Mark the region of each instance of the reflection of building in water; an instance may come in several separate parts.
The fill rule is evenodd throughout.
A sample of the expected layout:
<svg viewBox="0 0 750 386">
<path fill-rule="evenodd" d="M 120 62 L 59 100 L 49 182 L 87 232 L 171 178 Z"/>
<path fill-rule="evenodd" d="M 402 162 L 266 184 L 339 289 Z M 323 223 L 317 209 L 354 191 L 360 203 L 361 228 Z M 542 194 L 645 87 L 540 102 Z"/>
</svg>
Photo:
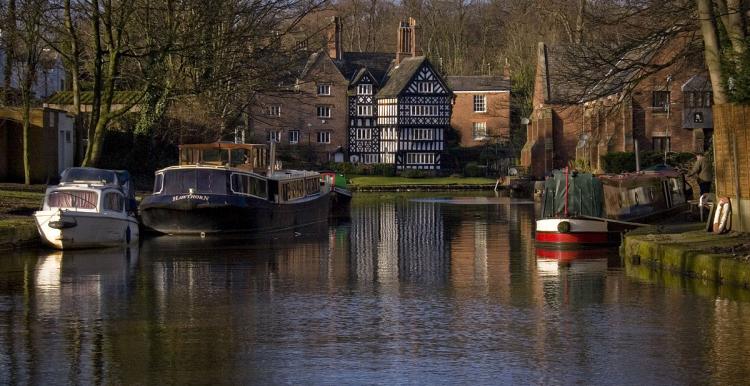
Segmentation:
<svg viewBox="0 0 750 386">
<path fill-rule="evenodd" d="M 376 281 L 381 284 L 392 283 L 400 279 L 424 281 L 443 280 L 448 269 L 447 254 L 444 237 L 444 227 L 440 207 L 437 203 L 417 202 L 385 202 L 378 205 L 364 205 L 352 207 L 352 218 L 351 253 L 350 257 L 353 275 L 360 281 Z"/>
</svg>

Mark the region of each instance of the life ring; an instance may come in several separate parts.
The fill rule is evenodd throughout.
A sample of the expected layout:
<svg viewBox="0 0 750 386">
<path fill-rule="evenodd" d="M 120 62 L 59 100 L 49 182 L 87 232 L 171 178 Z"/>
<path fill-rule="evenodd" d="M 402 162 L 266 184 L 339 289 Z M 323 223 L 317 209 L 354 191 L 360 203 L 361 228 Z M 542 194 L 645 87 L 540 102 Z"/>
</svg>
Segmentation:
<svg viewBox="0 0 750 386">
<path fill-rule="evenodd" d="M 713 219 L 713 232 L 715 233 L 722 234 L 728 232 L 731 228 L 731 203 L 729 197 L 722 197 L 718 201 Z"/>
</svg>

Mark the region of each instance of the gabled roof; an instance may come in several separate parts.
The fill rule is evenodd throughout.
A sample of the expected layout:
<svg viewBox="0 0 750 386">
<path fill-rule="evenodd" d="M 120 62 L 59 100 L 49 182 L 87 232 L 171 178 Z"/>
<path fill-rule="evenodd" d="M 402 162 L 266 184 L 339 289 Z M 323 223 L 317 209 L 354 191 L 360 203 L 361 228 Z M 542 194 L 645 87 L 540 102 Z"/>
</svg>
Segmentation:
<svg viewBox="0 0 750 386">
<path fill-rule="evenodd" d="M 391 53 L 350 52 L 344 52 L 342 60 L 337 61 L 337 65 L 345 78 L 353 82 L 356 77 L 362 68 L 366 68 L 378 83 L 382 84 L 384 79 L 388 72 L 395 58 L 395 54 Z"/>
<path fill-rule="evenodd" d="M 327 56 L 324 50 L 320 50 L 315 52 L 310 55 L 307 60 L 302 70 L 299 75 L 299 79 L 304 79 L 318 61 L 320 59 Z"/>
<path fill-rule="evenodd" d="M 509 91 L 511 86 L 510 80 L 499 76 L 447 76 L 446 80 L 449 86 L 454 92 L 459 91 Z"/>
<path fill-rule="evenodd" d="M 688 91 L 712 91 L 712 86 L 709 80 L 705 74 L 699 74 L 691 77 L 682 85 L 681 90 L 685 92 Z"/>
<path fill-rule="evenodd" d="M 138 103 L 143 94 L 141 91 L 116 91 L 114 94 L 112 103 L 116 105 L 128 105 Z M 61 91 L 54 94 L 44 101 L 45 104 L 52 105 L 73 105 L 73 91 Z M 80 92 L 80 101 L 81 105 L 88 105 L 93 103 L 93 92 L 89 91 Z"/>
<path fill-rule="evenodd" d="M 388 74 L 387 84 L 377 93 L 377 98 L 390 98 L 398 96 L 409 83 L 416 73 L 426 61 L 426 56 L 419 56 L 403 59 L 399 65 L 394 67 Z"/>
</svg>

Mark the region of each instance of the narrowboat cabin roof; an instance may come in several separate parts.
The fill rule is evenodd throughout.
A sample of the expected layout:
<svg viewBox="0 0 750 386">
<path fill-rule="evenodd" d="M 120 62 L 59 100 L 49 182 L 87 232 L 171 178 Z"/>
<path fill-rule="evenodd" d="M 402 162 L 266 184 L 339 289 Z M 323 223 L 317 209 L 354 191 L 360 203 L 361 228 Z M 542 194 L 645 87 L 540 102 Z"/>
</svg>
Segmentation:
<svg viewBox="0 0 750 386">
<path fill-rule="evenodd" d="M 179 145 L 179 165 L 199 165 L 224 166 L 257 171 L 266 169 L 268 165 L 268 158 L 269 153 L 268 146 L 263 144 L 241 144 L 230 142 L 213 142 L 215 143 L 187 144 Z"/>
</svg>

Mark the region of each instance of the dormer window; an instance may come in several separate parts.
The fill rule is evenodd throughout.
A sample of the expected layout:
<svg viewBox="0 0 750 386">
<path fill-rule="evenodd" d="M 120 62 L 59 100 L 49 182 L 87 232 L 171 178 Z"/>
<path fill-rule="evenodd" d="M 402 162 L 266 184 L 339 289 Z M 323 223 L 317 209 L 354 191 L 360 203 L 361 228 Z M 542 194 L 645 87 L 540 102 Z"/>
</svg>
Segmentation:
<svg viewBox="0 0 750 386">
<path fill-rule="evenodd" d="M 418 82 L 417 86 L 418 88 L 418 92 L 421 93 L 432 93 L 434 89 L 434 82 Z"/>
<path fill-rule="evenodd" d="M 318 84 L 317 87 L 317 95 L 324 96 L 330 96 L 331 94 L 331 85 L 329 84 Z"/>
<path fill-rule="evenodd" d="M 359 84 L 357 88 L 357 94 L 360 95 L 372 95 L 373 91 L 372 84 Z"/>
</svg>

